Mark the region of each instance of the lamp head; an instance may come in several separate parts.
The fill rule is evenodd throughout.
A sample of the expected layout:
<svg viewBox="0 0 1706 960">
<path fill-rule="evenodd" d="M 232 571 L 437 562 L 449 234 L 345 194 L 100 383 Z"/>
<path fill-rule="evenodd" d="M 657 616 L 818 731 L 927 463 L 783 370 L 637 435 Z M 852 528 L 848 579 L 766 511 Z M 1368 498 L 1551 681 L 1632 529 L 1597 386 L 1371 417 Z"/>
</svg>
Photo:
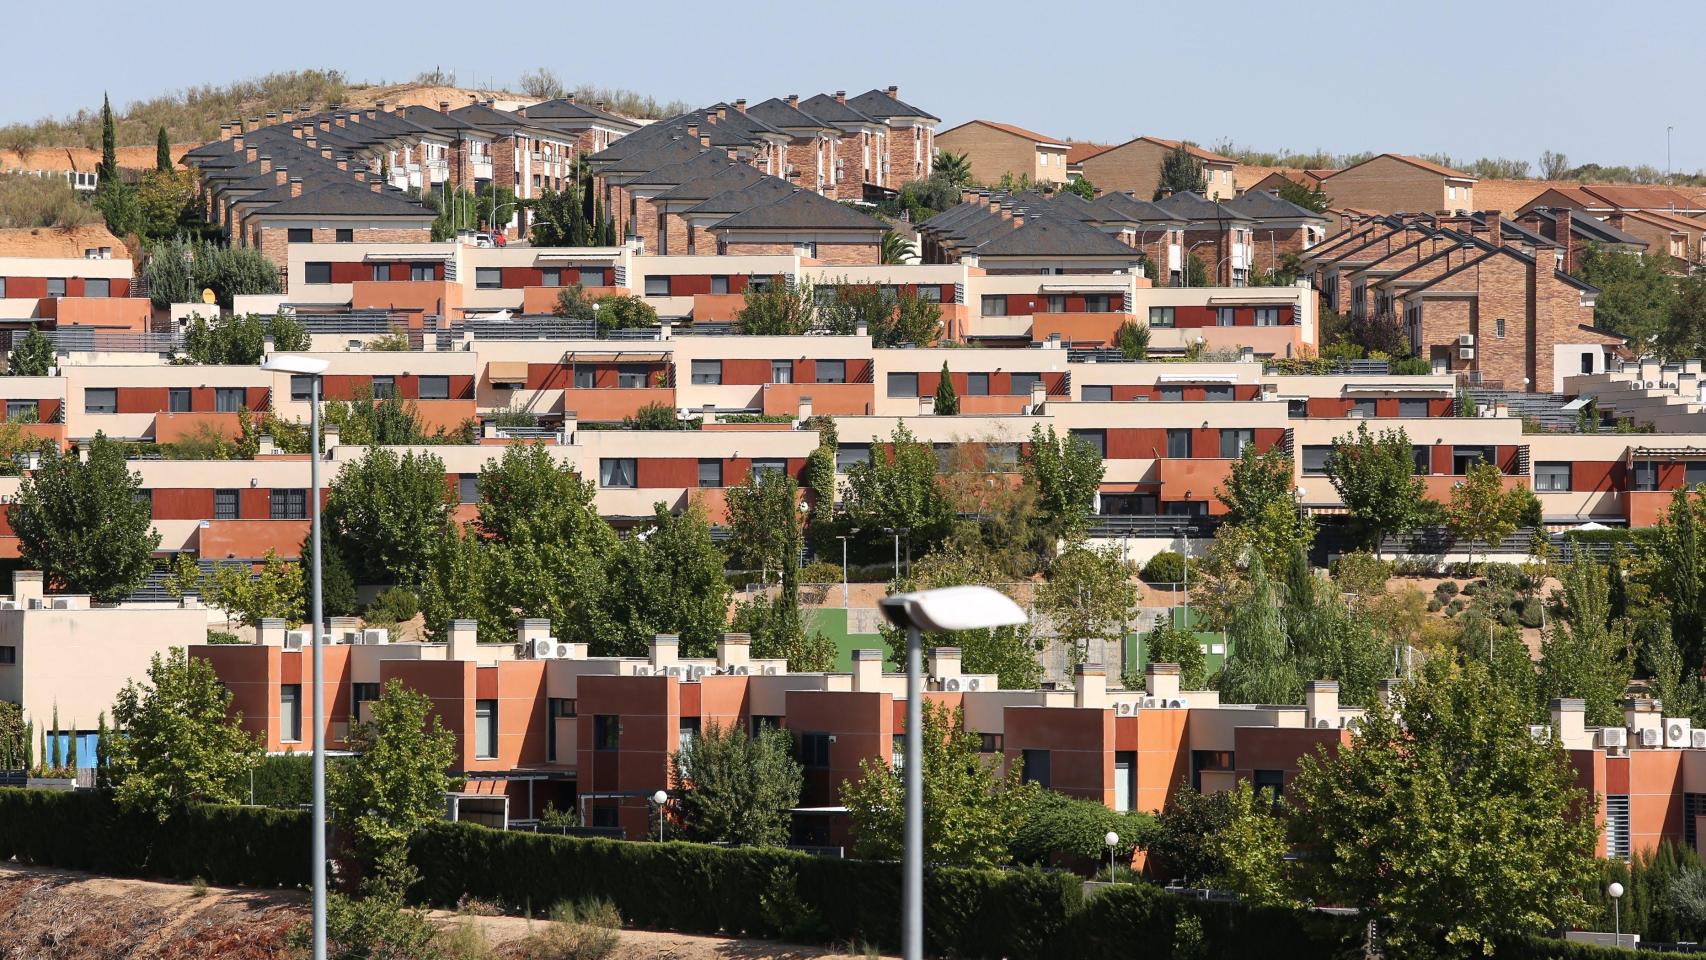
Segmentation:
<svg viewBox="0 0 1706 960">
<path fill-rule="evenodd" d="M 655 803 L 661 806 L 667 802 L 668 798 L 666 791 L 660 789 L 653 794 L 652 798 Z"/>
<path fill-rule="evenodd" d="M 1622 884 L 1618 882 L 1612 882 L 1607 889 L 1608 894 L 1612 899 L 1616 900 L 1621 898 L 1624 892 L 1624 888 Z"/>
<path fill-rule="evenodd" d="M 1118 834 L 1113 831 L 1108 831 L 1104 838 L 1105 844 L 1111 847 L 1118 846 L 1120 838 Z"/>
<path fill-rule="evenodd" d="M 318 376 L 324 374 L 329 367 L 329 361 L 314 357 L 299 354 L 275 353 L 268 356 L 260 366 L 262 370 L 300 375 Z"/>
<path fill-rule="evenodd" d="M 892 595 L 880 601 L 880 611 L 893 626 L 914 628 L 924 631 L 956 631 L 1018 625 L 1027 622 L 1026 614 L 1011 598 L 989 587 L 972 585 L 951 587 Z"/>
</svg>

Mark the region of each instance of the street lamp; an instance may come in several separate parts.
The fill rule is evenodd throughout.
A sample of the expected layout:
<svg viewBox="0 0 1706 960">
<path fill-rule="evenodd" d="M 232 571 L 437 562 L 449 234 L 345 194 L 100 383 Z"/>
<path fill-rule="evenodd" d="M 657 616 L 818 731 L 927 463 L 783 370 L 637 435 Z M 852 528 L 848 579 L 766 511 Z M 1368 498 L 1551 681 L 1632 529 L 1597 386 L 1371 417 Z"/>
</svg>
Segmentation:
<svg viewBox="0 0 1706 960">
<path fill-rule="evenodd" d="M 844 609 L 850 609 L 848 563 L 848 540 L 860 532 L 860 528 L 850 528 L 849 533 L 836 536 L 842 542 L 843 550 L 843 567 Z"/>
<path fill-rule="evenodd" d="M 1115 863 L 1116 849 L 1120 840 L 1119 835 L 1115 831 L 1110 831 L 1105 834 L 1104 840 L 1109 849 L 1110 861 L 1109 883 L 1115 882 Z"/>
<path fill-rule="evenodd" d="M 900 581 L 900 539 L 910 533 L 910 528 L 905 527 L 897 528 L 883 528 L 883 533 L 894 536 L 894 563 L 895 581 L 898 585 Z"/>
<path fill-rule="evenodd" d="M 321 506 L 320 402 L 322 379 L 330 364 L 326 360 L 298 354 L 273 353 L 260 366 L 264 371 L 309 377 L 311 410 L 310 465 L 310 502 L 312 555 L 310 593 L 312 638 L 313 732 L 311 771 L 312 806 L 311 841 L 312 929 L 311 960 L 326 960 L 327 942 L 326 909 L 326 849 L 325 770 L 323 679 L 323 633 Z"/>
<path fill-rule="evenodd" d="M 1620 900 L 1624 892 L 1624 886 L 1618 882 L 1612 882 L 1607 889 L 1608 895 L 1612 898 L 1614 906 L 1614 946 L 1621 946 L 1620 919 Z"/>
<path fill-rule="evenodd" d="M 905 803 L 903 874 L 903 960 L 923 960 L 923 842 L 921 656 L 921 631 L 956 631 L 1025 624 L 1026 614 L 1011 598 L 986 586 L 960 586 L 887 596 L 879 604 L 882 613 L 892 626 L 907 628 L 907 686 L 903 768 Z"/>
<path fill-rule="evenodd" d="M 657 805 L 658 815 L 659 839 L 660 843 L 664 841 L 665 823 L 665 806 L 669 797 L 665 790 L 659 789 L 652 795 L 651 799 Z"/>
</svg>

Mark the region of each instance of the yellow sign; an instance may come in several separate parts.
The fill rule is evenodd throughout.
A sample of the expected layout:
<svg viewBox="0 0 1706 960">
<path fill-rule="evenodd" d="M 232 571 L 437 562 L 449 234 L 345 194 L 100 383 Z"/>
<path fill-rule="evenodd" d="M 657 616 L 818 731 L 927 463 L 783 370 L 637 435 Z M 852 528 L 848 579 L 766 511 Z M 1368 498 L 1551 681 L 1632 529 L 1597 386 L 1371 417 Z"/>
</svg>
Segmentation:
<svg viewBox="0 0 1706 960">
<path fill-rule="evenodd" d="M 201 297 L 203 303 L 208 304 L 212 304 L 216 302 L 216 298 L 214 292 L 209 288 L 204 288 Z"/>
</svg>

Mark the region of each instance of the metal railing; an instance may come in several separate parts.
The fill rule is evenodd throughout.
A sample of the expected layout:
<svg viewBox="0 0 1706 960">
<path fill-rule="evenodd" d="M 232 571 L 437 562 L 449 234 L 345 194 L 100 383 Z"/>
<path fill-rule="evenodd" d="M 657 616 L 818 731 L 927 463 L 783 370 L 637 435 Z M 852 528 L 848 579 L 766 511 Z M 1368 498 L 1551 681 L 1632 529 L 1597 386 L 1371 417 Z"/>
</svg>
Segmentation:
<svg viewBox="0 0 1706 960">
<path fill-rule="evenodd" d="M 51 341 L 56 352 L 172 353 L 182 348 L 182 338 L 171 334 L 140 333 L 71 326 L 39 331 Z M 19 331 L 5 331 L 4 348 L 10 351 L 14 335 L 19 335 Z"/>
<path fill-rule="evenodd" d="M 1212 536 L 1221 523 L 1218 519 L 1202 516 L 1132 515 L 1107 515 L 1092 518 L 1089 535 L 1094 538 L 1175 538 L 1185 536 L 1195 538 Z"/>
</svg>

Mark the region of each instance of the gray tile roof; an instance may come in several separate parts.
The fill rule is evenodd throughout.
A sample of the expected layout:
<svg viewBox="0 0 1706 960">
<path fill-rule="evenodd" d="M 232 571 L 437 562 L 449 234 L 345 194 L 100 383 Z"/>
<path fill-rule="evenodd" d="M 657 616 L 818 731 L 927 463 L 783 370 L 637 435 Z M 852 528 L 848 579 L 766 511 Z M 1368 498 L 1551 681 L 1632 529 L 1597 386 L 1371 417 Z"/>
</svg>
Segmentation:
<svg viewBox="0 0 1706 960">
<path fill-rule="evenodd" d="M 793 192 L 796 188 L 781 179 L 767 176 L 762 179 L 745 187 L 723 191 L 686 210 L 684 214 L 734 214 L 776 200 Z"/>
<path fill-rule="evenodd" d="M 713 226 L 713 230 L 737 229 L 866 230 L 881 232 L 888 229 L 883 222 L 809 190 L 794 188 L 786 195 L 735 214 Z"/>
<path fill-rule="evenodd" d="M 847 102 L 858 111 L 874 118 L 883 119 L 894 117 L 918 117 L 939 122 L 940 118 L 889 95 L 885 90 L 874 89 L 851 99 Z"/>
<path fill-rule="evenodd" d="M 1224 204 L 1209 200 L 1196 193 L 1187 191 L 1154 202 L 1156 206 L 1179 218 L 1195 222 L 1218 221 L 1247 221 L 1248 217 Z"/>
<path fill-rule="evenodd" d="M 845 128 L 850 126 L 880 124 L 880 120 L 867 115 L 827 94 L 819 94 L 800 102 L 800 109 L 811 116 L 831 125 Z"/>
<path fill-rule="evenodd" d="M 1261 190 L 1247 192 L 1222 204 L 1227 208 L 1238 212 L 1255 220 L 1272 219 L 1293 219 L 1306 218 L 1325 222 L 1329 219 L 1326 214 L 1313 211 L 1279 197 L 1276 192 Z"/>
<path fill-rule="evenodd" d="M 367 185 L 345 180 L 329 183 L 309 189 L 305 182 L 302 196 L 281 200 L 267 207 L 264 213 L 270 216 L 298 215 L 321 216 L 423 217 L 433 219 L 433 211 L 395 191 L 387 190 L 376 192 Z"/>
<path fill-rule="evenodd" d="M 520 112 L 531 119 L 540 120 L 577 120 L 596 121 L 627 130 L 637 130 L 641 125 L 632 120 L 609 111 L 568 98 L 559 98 L 545 101 L 522 108 Z"/>
<path fill-rule="evenodd" d="M 768 176 L 746 164 L 730 160 L 724 170 L 691 179 L 656 195 L 653 201 L 703 201 L 726 191 L 744 188 L 764 179 Z"/>
<path fill-rule="evenodd" d="M 1073 257 L 1094 256 L 1138 259 L 1138 252 L 1098 229 L 1080 221 L 1045 214 L 1027 217 L 1023 225 L 978 246 L 975 252 L 979 257 Z"/>
<path fill-rule="evenodd" d="M 786 131 L 807 131 L 808 136 L 818 131 L 835 130 L 833 126 L 804 112 L 780 98 L 772 98 L 748 108 L 747 115 L 758 119 L 772 127 Z"/>
</svg>

